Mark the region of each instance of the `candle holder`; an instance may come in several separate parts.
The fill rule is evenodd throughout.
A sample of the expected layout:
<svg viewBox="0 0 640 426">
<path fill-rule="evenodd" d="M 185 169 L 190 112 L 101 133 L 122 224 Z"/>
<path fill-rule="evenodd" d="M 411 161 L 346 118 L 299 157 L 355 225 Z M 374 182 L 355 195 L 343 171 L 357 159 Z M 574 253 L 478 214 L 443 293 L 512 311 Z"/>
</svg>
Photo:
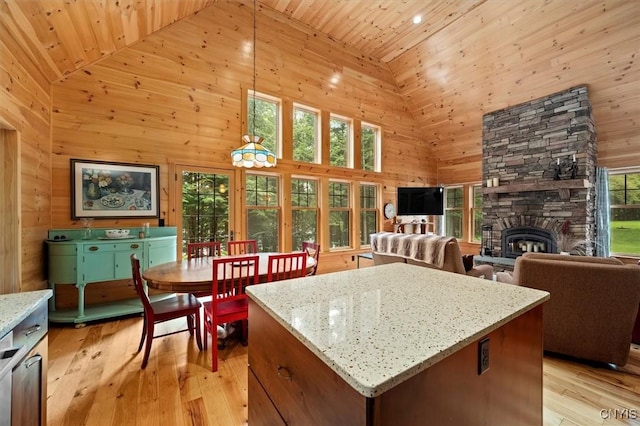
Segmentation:
<svg viewBox="0 0 640 426">
<path fill-rule="evenodd" d="M 492 225 L 482 225 L 482 242 L 481 255 L 488 256 L 493 256 L 492 228 Z"/>
<path fill-rule="evenodd" d="M 558 158 L 554 167 L 554 180 L 560 180 L 575 179 L 577 172 L 577 163 L 574 155 L 572 159 L 568 157 L 562 161 Z"/>
</svg>

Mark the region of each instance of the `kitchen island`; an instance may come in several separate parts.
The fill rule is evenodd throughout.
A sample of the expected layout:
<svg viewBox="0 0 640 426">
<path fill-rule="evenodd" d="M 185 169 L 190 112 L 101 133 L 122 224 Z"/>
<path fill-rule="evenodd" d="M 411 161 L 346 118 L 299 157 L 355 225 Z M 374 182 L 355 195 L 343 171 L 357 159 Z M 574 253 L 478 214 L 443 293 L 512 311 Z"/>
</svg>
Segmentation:
<svg viewBox="0 0 640 426">
<path fill-rule="evenodd" d="M 545 292 L 407 264 L 395 263 L 373 267 L 252 286 L 247 289 L 250 298 L 249 327 L 249 422 L 252 426 L 264 424 L 437 425 L 542 425 L 542 305 L 550 296 Z"/>
<path fill-rule="evenodd" d="M 0 295 L 0 425 L 41 425 L 46 423 L 46 380 L 48 343 L 47 334 L 48 330 L 47 301 L 52 295 L 51 289 Z"/>
</svg>

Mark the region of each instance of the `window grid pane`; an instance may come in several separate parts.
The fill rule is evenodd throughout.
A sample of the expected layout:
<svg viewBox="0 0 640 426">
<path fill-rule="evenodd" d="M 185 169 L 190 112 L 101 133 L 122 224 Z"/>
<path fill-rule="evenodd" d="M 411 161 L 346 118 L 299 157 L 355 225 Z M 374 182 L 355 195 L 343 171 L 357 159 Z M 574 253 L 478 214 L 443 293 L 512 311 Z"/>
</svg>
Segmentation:
<svg viewBox="0 0 640 426">
<path fill-rule="evenodd" d="M 254 175 L 246 175 L 246 202 L 247 206 L 261 206 L 266 207 L 279 205 L 278 190 L 277 177 Z"/>
<path fill-rule="evenodd" d="M 471 213 L 472 213 L 472 228 L 471 233 L 472 241 L 477 242 L 481 241 L 482 235 L 482 210 L 483 202 L 482 185 L 473 185 L 473 197 L 472 201 L 473 205 Z"/>
<path fill-rule="evenodd" d="M 278 243 L 279 227 L 279 210 L 275 209 L 247 209 L 247 234 L 248 238 L 257 240 L 258 250 L 262 252 L 275 252 L 279 251 Z"/>
<path fill-rule="evenodd" d="M 610 211 L 611 217 L 610 229 L 611 245 L 611 253 L 622 255 L 627 255 L 636 256 L 640 254 L 640 173 L 629 173 L 627 174 L 613 174 L 609 176 L 609 192 L 611 207 Z"/>
<path fill-rule="evenodd" d="M 301 108 L 295 107 L 293 113 L 293 160 L 298 161 L 312 163 L 317 163 L 316 153 L 318 152 L 318 113 Z"/>
<path fill-rule="evenodd" d="M 182 172 L 182 192 L 183 196 L 182 211 L 182 232 L 183 244 L 182 251 L 186 256 L 186 245 L 191 242 L 210 241 L 226 241 L 228 233 L 228 215 L 229 193 L 227 189 L 229 185 L 229 176 L 223 175 L 195 172 Z"/>
<path fill-rule="evenodd" d="M 361 131 L 361 154 L 362 158 L 361 163 L 362 170 L 375 170 L 376 162 L 376 154 L 377 150 L 376 148 L 378 137 L 378 130 L 372 127 L 363 125 Z"/>
<path fill-rule="evenodd" d="M 349 184 L 345 183 L 339 183 L 333 182 L 329 184 L 329 204 L 330 208 L 349 208 Z"/>
<path fill-rule="evenodd" d="M 330 123 L 330 166 L 346 167 L 348 166 L 349 150 L 349 124 L 346 120 L 335 118 L 331 118 Z"/>
<path fill-rule="evenodd" d="M 302 242 L 306 241 L 317 242 L 318 219 L 317 198 L 317 181 L 309 179 L 293 178 L 291 183 L 292 215 L 292 247 L 296 250 L 300 250 Z"/>
<path fill-rule="evenodd" d="M 278 191 L 278 178 L 273 176 L 246 174 L 247 223 L 247 239 L 256 239 L 259 251 L 278 251 L 279 243 L 278 239 L 279 233 L 280 215 Z"/>
<path fill-rule="evenodd" d="M 247 134 L 253 133 L 255 128 L 255 134 L 263 138 L 262 145 L 277 154 L 277 145 L 279 138 L 278 129 L 279 131 L 279 102 L 261 98 L 259 93 L 254 95 L 249 92 L 247 105 L 248 107 L 248 124 Z M 254 102 L 255 104 L 255 127 L 254 124 Z"/>
<path fill-rule="evenodd" d="M 292 178 L 292 182 L 291 193 L 292 207 L 317 207 L 317 182 L 313 180 Z"/>
<path fill-rule="evenodd" d="M 330 248 L 345 247 L 350 247 L 350 223 L 349 184 L 340 182 L 329 182 L 329 204 L 330 208 L 329 215 L 329 228 L 330 232 L 329 241 Z"/>
<path fill-rule="evenodd" d="M 445 197 L 446 201 L 444 218 L 445 220 L 445 235 L 459 238 L 463 238 L 463 187 L 456 187 L 454 188 L 445 188 Z"/>
<path fill-rule="evenodd" d="M 377 186 L 366 184 L 360 184 L 360 245 L 369 245 L 370 241 L 369 234 L 377 232 L 377 220 L 378 216 L 377 207 Z"/>
</svg>

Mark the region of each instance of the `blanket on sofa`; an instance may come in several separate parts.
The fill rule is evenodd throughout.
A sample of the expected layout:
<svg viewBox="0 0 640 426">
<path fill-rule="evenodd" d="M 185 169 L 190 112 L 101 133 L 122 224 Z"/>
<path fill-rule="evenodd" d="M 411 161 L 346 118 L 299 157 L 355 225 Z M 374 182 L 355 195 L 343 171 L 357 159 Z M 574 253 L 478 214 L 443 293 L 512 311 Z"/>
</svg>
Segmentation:
<svg viewBox="0 0 640 426">
<path fill-rule="evenodd" d="M 456 239 L 452 237 L 433 235 L 415 234 L 402 234 L 387 232 L 381 232 L 383 233 L 371 234 L 371 243 L 372 251 L 380 253 L 408 257 L 431 264 L 439 268 L 443 267 L 445 259 L 445 247 L 447 243 Z"/>
</svg>

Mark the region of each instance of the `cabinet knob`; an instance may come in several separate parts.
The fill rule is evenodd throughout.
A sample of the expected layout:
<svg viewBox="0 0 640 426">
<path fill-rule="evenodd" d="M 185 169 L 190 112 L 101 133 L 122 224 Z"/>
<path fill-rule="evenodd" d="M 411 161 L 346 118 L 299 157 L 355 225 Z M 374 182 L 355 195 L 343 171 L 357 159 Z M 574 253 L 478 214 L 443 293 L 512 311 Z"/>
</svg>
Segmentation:
<svg viewBox="0 0 640 426">
<path fill-rule="evenodd" d="M 278 366 L 277 369 L 277 375 L 281 378 L 285 380 L 291 381 L 292 379 L 292 375 L 290 371 L 285 367 L 281 366 Z"/>
<path fill-rule="evenodd" d="M 88 248 L 90 249 L 88 250 L 93 251 L 98 251 L 99 247 L 95 246 L 92 246 Z"/>
<path fill-rule="evenodd" d="M 131 246 L 129 246 L 133 249 L 135 249 L 139 248 L 139 244 L 131 244 Z"/>
</svg>

